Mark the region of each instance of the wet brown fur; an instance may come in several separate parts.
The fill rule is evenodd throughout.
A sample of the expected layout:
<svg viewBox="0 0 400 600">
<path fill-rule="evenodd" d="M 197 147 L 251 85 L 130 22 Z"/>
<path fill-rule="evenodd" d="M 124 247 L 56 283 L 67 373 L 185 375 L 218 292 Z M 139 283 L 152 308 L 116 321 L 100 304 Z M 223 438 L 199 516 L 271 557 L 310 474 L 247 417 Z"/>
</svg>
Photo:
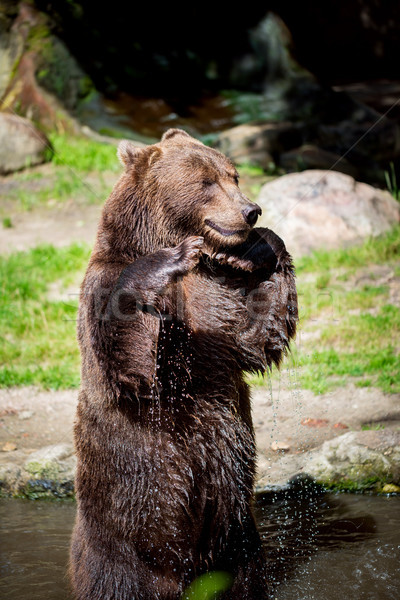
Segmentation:
<svg viewBox="0 0 400 600">
<path fill-rule="evenodd" d="M 248 387 L 244 380 L 245 371 L 263 372 L 273 363 L 278 364 L 296 330 L 297 304 L 292 264 L 282 241 L 269 229 L 252 229 L 243 219 L 243 210 L 252 206 L 238 189 L 236 168 L 222 155 L 177 130 L 169 130 L 160 143 L 140 150 L 124 142 L 119 151 L 125 170 L 104 207 L 96 242 L 81 290 L 78 335 L 82 358 L 82 378 L 75 430 L 78 465 L 76 481 L 78 512 L 71 547 L 71 581 L 76 600 L 178 600 L 185 587 L 198 575 L 208 570 L 226 570 L 234 576 L 234 584 L 224 598 L 246 600 L 267 598 L 264 558 L 251 510 L 255 468 L 255 448 Z M 225 237 L 204 223 L 208 220 L 234 233 Z"/>
</svg>

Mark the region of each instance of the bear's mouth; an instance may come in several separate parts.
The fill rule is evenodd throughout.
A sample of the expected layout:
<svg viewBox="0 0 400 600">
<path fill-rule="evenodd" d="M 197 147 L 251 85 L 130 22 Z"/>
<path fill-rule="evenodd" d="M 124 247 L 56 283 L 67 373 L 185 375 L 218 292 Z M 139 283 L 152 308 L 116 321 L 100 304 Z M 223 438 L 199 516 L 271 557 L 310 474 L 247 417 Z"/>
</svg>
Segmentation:
<svg viewBox="0 0 400 600">
<path fill-rule="evenodd" d="M 218 232 L 222 235 L 227 237 L 237 235 L 242 235 L 244 234 L 246 230 L 241 229 L 237 230 L 229 230 L 221 227 L 209 219 L 205 219 L 204 223 Z"/>
</svg>

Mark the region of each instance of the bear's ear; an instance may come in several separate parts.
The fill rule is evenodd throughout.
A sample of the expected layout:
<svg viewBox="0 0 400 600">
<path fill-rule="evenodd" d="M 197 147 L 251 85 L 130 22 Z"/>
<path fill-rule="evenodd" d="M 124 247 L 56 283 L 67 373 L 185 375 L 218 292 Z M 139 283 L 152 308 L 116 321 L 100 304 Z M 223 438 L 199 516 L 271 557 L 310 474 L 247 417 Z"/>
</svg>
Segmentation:
<svg viewBox="0 0 400 600">
<path fill-rule="evenodd" d="M 122 140 L 119 144 L 117 152 L 117 155 L 120 161 L 123 166 L 127 167 L 131 166 L 142 151 L 142 148 L 134 146 L 130 141 L 126 140 Z"/>
<path fill-rule="evenodd" d="M 163 135 L 160 142 L 163 142 L 172 138 L 176 136 L 182 136 L 190 138 L 191 136 L 183 130 L 179 129 L 174 128 L 167 130 Z"/>
</svg>

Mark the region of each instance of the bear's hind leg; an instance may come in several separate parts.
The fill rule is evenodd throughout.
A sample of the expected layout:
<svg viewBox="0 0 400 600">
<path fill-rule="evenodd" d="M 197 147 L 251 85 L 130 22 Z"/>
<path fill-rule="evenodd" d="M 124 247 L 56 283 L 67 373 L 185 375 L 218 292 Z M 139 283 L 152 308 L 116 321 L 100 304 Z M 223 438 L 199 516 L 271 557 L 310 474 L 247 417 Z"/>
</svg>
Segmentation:
<svg viewBox="0 0 400 600">
<path fill-rule="evenodd" d="M 162 572 L 156 568 L 153 568 L 139 558 L 127 562 L 120 556 L 119 558 L 107 556 L 103 549 L 81 554 L 81 560 L 80 565 L 71 565 L 73 574 L 71 580 L 74 600 L 180 600 L 184 588 L 182 580 L 179 576 L 169 572 Z"/>
<path fill-rule="evenodd" d="M 257 530 L 254 519 L 252 514 L 249 514 L 243 521 L 242 525 L 238 525 L 229 537 L 226 545 L 229 558 L 226 563 L 225 569 L 234 575 L 234 582 L 232 588 L 222 596 L 221 600 L 267 600 L 268 598 L 266 571 L 266 559 L 260 536 Z"/>
</svg>

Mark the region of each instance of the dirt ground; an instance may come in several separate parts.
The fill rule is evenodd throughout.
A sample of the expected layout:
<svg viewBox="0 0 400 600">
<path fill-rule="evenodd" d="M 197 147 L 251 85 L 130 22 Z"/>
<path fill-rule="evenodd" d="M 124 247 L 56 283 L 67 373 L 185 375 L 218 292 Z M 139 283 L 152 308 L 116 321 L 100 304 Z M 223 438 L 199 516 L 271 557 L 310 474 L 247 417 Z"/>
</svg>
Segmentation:
<svg viewBox="0 0 400 600">
<path fill-rule="evenodd" d="M 329 393 L 317 396 L 307 390 L 297 389 L 289 379 L 287 373 L 283 372 L 280 381 L 275 381 L 269 386 L 254 388 L 252 393 L 253 407 L 253 418 L 256 431 L 259 460 L 258 482 L 260 487 L 284 485 L 289 478 L 303 471 L 308 452 L 318 448 L 325 441 L 350 430 L 360 430 L 362 426 L 376 423 L 384 424 L 386 429 L 398 427 L 400 423 L 399 395 L 386 395 L 374 388 L 358 388 L 353 385 L 339 388 Z M 78 394 L 77 390 L 57 391 L 42 391 L 32 387 L 0 390 L 0 461 L 22 466 L 31 453 L 46 446 L 73 443 L 73 424 Z"/>
</svg>

